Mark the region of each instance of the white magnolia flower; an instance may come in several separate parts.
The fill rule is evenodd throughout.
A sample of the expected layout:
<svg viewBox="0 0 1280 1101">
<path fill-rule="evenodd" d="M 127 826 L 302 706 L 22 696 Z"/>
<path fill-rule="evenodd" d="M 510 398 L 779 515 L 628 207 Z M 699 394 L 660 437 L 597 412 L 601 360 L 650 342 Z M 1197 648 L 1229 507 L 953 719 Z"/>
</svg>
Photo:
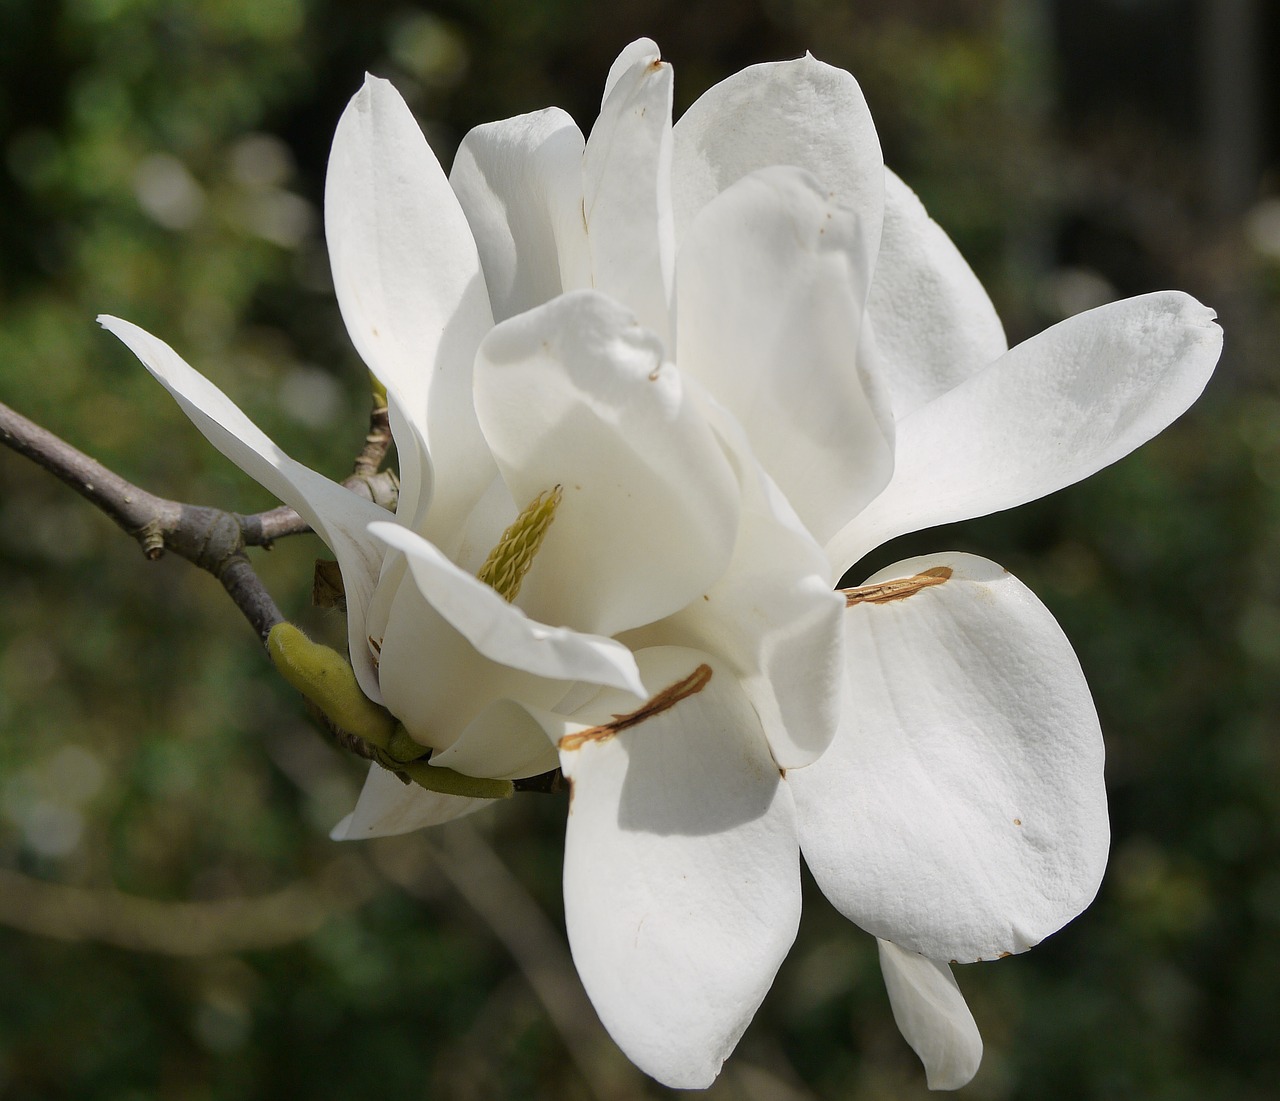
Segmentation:
<svg viewBox="0 0 1280 1101">
<path fill-rule="evenodd" d="M 348 600 L 351 661 L 361 687 L 442 764 L 468 776 L 517 779 L 560 767 L 572 783 L 564 867 L 566 919 L 575 962 L 604 1024 L 638 1066 L 670 1086 L 708 1086 L 759 1005 L 797 931 L 800 853 L 839 910 L 876 937 L 895 1018 L 938 1089 L 963 1085 L 977 1069 L 982 1042 L 947 965 L 1021 953 L 1077 915 L 1095 896 L 1108 850 L 1101 733 L 1077 660 L 1049 612 L 1013 577 L 988 561 L 954 552 L 898 563 L 844 594 L 833 590 L 843 571 L 888 537 L 1028 502 L 1091 474 L 1155 435 L 1197 398 L 1221 351 L 1213 313 L 1177 291 L 1147 295 L 1081 314 L 1011 350 L 982 286 L 909 189 L 884 168 L 874 126 L 855 80 L 811 58 L 750 68 L 712 88 L 672 127 L 672 70 L 644 40 L 618 57 L 589 137 L 556 108 L 480 127 L 465 137 L 448 180 L 392 86 L 371 76 L 340 120 L 329 166 L 325 219 L 338 300 L 355 346 L 387 390 L 401 471 L 396 519 L 287 457 L 164 343 L 121 320 L 103 320 L 166 385 L 213 444 L 310 520 L 340 561 Z M 338 837 L 368 837 L 443 822 L 485 802 L 406 785 L 376 766 Z"/>
</svg>

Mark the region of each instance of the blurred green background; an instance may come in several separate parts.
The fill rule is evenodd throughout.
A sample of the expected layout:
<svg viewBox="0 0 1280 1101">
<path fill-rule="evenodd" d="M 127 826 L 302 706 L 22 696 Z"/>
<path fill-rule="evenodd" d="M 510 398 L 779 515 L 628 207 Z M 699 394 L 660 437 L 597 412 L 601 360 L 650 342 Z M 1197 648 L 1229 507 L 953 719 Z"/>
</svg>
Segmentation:
<svg viewBox="0 0 1280 1101">
<path fill-rule="evenodd" d="M 1280 16 L 1259 0 L 883 0 L 620 1 L 162 0 L 0 0 L 0 397 L 155 493 L 247 512 L 273 502 L 213 450 L 93 316 L 117 312 L 168 339 L 298 458 L 340 479 L 365 432 L 363 377 L 332 298 L 318 211 L 332 127 L 366 69 L 395 80 L 445 163 L 469 125 L 556 103 L 589 128 L 610 60 L 632 36 L 654 36 L 677 69 L 677 109 L 742 65 L 812 52 L 862 81 L 891 165 L 915 187 L 991 289 L 1013 341 L 1108 299 L 1176 285 L 1219 309 L 1227 350 L 1204 400 L 1154 444 L 1084 484 L 1012 513 L 896 541 L 857 572 L 944 547 L 978 552 L 1006 564 L 1048 603 L 1077 647 L 1107 731 L 1115 851 L 1094 907 L 1028 956 L 957 972 L 986 1040 L 986 1061 L 966 1095 L 976 1099 L 1265 1099 L 1279 1096 L 1280 864 L 1280 379 L 1280 133 L 1270 61 L 1280 48 Z M 216 583 L 175 558 L 154 562 L 78 497 L 15 454 L 0 450 L 0 1097 L 18 1099 L 635 1098 L 669 1096 L 619 1061 L 584 1002 L 558 931 L 562 802 L 528 795 L 450 830 L 349 847 L 325 837 L 357 793 L 363 769 L 321 742 Z M 859 1099 L 924 1097 L 923 1074 L 890 1019 L 872 944 L 811 890 L 799 941 L 713 1097 Z M 307 607 L 316 540 L 304 536 L 256 558 L 281 607 L 319 633 L 336 628 Z"/>
</svg>

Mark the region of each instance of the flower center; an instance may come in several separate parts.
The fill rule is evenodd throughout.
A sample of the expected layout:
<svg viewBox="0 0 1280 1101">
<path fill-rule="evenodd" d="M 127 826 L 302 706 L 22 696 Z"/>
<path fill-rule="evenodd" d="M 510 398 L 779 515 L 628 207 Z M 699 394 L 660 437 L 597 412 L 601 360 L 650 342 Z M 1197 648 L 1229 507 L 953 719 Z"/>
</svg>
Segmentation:
<svg viewBox="0 0 1280 1101">
<path fill-rule="evenodd" d="M 507 527 L 477 573 L 477 577 L 491 587 L 509 602 L 514 600 L 551 524 L 563 495 L 562 487 L 558 485 L 540 494 L 524 508 L 514 522 Z"/>
</svg>

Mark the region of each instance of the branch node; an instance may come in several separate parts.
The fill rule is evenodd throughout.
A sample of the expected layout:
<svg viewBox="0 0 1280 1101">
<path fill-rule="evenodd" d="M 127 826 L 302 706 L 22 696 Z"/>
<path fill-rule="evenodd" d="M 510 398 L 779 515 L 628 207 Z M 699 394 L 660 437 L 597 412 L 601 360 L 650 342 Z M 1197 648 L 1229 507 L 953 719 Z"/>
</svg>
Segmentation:
<svg viewBox="0 0 1280 1101">
<path fill-rule="evenodd" d="M 145 524 L 134 535 L 147 559 L 154 561 L 162 557 L 165 552 L 165 537 L 163 525 L 158 519 L 152 519 Z"/>
</svg>

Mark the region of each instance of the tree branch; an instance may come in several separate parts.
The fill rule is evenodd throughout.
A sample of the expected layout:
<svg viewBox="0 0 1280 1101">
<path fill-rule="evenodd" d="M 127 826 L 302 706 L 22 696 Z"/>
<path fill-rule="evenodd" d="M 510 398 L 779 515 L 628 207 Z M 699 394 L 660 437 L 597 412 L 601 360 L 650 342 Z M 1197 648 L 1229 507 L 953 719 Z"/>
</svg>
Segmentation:
<svg viewBox="0 0 1280 1101">
<path fill-rule="evenodd" d="M 344 853 L 313 878 L 299 881 L 265 895 L 203 902 L 162 902 L 106 888 L 86 888 L 39 880 L 8 869 L 0 869 L 0 924 L 32 934 L 68 941 L 103 943 L 130 950 L 176 956 L 194 956 L 260 950 L 291 943 L 311 935 L 336 913 L 357 909 L 376 893 L 377 883 L 363 860 Z"/>
<path fill-rule="evenodd" d="M 266 533 L 274 529 L 259 517 L 247 517 L 207 507 L 184 504 L 151 494 L 130 482 L 45 429 L 0 402 L 0 441 L 53 474 L 99 509 L 138 542 L 147 558 L 155 561 L 168 549 L 217 577 L 262 640 L 283 617 L 244 553 L 248 545 L 270 545 Z"/>
<path fill-rule="evenodd" d="M 275 539 L 310 531 L 308 523 L 287 505 L 249 516 L 162 498 L 136 486 L 55 435 L 0 402 L 0 442 L 52 473 L 100 510 L 138 542 L 147 558 L 155 560 L 168 550 L 215 575 L 264 643 L 272 627 L 284 617 L 259 579 L 244 551 L 251 546 L 269 548 Z M 343 483 L 345 487 L 385 507 L 394 508 L 397 485 L 394 473 L 379 470 L 391 441 L 386 404 L 375 403 L 365 444 L 356 460 L 354 473 Z"/>
</svg>

